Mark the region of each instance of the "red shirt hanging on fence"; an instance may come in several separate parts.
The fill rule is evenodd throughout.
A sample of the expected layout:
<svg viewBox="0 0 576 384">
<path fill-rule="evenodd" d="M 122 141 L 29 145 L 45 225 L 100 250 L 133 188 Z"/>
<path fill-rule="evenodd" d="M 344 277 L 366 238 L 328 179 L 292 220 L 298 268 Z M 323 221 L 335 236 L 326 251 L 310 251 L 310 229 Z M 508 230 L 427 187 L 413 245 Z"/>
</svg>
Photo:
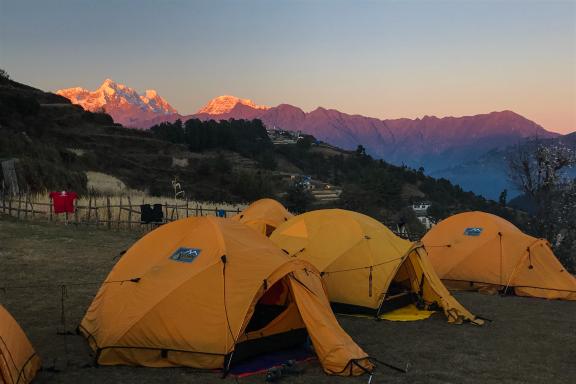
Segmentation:
<svg viewBox="0 0 576 384">
<path fill-rule="evenodd" d="M 74 213 L 74 200 L 77 199 L 77 194 L 74 192 L 60 191 L 62 192 L 51 192 L 49 195 L 53 202 L 53 209 L 56 214 L 65 212 L 70 213 Z"/>
</svg>

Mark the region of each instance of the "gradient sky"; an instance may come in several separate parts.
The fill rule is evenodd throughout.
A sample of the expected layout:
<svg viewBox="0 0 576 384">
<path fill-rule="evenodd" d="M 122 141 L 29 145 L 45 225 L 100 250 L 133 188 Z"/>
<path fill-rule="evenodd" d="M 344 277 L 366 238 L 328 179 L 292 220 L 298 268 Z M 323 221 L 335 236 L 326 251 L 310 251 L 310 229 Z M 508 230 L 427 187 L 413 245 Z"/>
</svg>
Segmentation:
<svg viewBox="0 0 576 384">
<path fill-rule="evenodd" d="M 487 0 L 483 1 L 375 1 L 349 0 L 270 1 L 98 0 L 0 0 L 0 65 L 16 80 L 47 90 L 76 86 L 94 89 L 107 77 L 140 90 L 153 88 L 182 113 L 193 113 L 215 95 L 229 94 L 252 99 L 258 104 L 271 105 L 290 103 L 309 111 L 319 106 L 381 118 L 469 115 L 509 109 L 528 117 L 552 131 L 569 132 L 576 130 L 576 1 Z"/>
</svg>

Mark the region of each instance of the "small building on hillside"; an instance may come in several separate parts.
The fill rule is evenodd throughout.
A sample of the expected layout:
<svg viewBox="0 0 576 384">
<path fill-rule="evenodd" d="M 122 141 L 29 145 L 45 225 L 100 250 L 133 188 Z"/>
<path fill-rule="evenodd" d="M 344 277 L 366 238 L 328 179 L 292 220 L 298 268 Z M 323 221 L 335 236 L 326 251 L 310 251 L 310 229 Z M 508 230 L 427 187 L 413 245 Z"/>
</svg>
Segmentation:
<svg viewBox="0 0 576 384">
<path fill-rule="evenodd" d="M 312 181 L 312 177 L 307 175 L 291 175 L 290 178 L 292 183 L 295 185 L 303 187 L 303 189 L 307 190 L 311 190 L 315 188 L 316 187 Z"/>
<path fill-rule="evenodd" d="M 267 133 L 269 137 L 273 144 L 277 145 L 296 144 L 296 143 L 300 137 L 300 132 L 296 132 L 287 130 L 280 129 L 274 126 L 272 129 L 267 129 Z"/>
<path fill-rule="evenodd" d="M 427 201 L 422 201 L 420 202 L 414 202 L 411 207 L 419 221 L 428 229 L 429 229 L 436 224 L 434 220 L 428 215 L 428 210 L 431 205 L 431 203 Z"/>
</svg>

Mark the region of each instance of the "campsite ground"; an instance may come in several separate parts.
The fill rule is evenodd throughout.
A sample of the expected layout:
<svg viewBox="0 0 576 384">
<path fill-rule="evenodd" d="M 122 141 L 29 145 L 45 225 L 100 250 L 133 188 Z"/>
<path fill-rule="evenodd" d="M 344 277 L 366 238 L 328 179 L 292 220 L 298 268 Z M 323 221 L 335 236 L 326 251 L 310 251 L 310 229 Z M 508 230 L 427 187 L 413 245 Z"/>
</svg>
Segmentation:
<svg viewBox="0 0 576 384">
<path fill-rule="evenodd" d="M 576 303 L 514 297 L 495 297 L 472 293 L 464 293 L 456 295 L 469 310 L 494 320 L 481 327 L 469 325 L 449 325 L 440 314 L 428 320 L 405 323 L 398 323 L 359 318 L 340 317 L 341 324 L 368 353 L 382 360 L 399 365 L 410 361 L 409 374 L 401 374 L 382 367 L 373 378 L 372 383 L 571 383 L 576 376 Z M 187 369 L 163 369 L 120 367 L 93 367 L 90 353 L 83 338 L 75 335 L 56 335 L 62 329 L 61 320 L 62 283 L 67 283 L 67 295 L 65 299 L 65 316 L 66 330 L 73 330 L 92 299 L 99 285 L 115 262 L 113 258 L 137 239 L 140 234 L 34 223 L 22 223 L 3 217 L 0 221 L 0 288 L 0 301 L 15 317 L 27 333 L 42 359 L 45 367 L 55 367 L 56 371 L 41 371 L 35 382 L 42 383 L 221 383 L 220 375 L 213 373 L 197 373 Z M 347 383 L 366 382 L 367 378 L 337 378 L 324 375 L 316 362 L 310 362 L 302 375 L 281 379 L 281 383 Z M 237 380 L 248 384 L 265 382 L 262 374 Z"/>
</svg>

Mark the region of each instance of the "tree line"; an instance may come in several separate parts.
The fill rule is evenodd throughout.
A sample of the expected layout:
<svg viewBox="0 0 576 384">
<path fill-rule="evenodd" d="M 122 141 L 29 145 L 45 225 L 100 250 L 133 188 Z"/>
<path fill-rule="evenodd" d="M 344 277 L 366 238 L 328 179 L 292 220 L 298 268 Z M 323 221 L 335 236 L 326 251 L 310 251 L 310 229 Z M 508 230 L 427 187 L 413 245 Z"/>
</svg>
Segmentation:
<svg viewBox="0 0 576 384">
<path fill-rule="evenodd" d="M 266 129 L 260 120 L 237 120 L 233 119 L 217 121 L 213 120 L 204 121 L 197 119 L 191 119 L 183 123 L 180 119 L 172 123 L 166 122 L 153 126 L 150 130 L 155 137 L 175 143 L 186 144 L 191 152 L 199 152 L 218 149 L 234 151 L 246 157 L 257 160 L 266 169 L 272 169 L 276 167 L 273 154 L 273 145 L 267 134 Z"/>
</svg>

